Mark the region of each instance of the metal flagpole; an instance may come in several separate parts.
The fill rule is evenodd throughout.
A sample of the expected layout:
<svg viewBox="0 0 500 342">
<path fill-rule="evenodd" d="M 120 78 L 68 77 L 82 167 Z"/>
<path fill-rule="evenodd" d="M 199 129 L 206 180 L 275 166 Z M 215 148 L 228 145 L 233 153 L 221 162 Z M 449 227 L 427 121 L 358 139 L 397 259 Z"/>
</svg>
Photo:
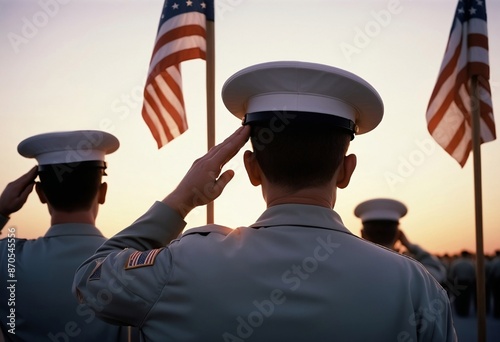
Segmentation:
<svg viewBox="0 0 500 342">
<path fill-rule="evenodd" d="M 486 342 L 486 320 L 485 275 L 484 259 L 483 238 L 482 198 L 481 156 L 480 151 L 481 138 L 480 133 L 480 115 L 479 100 L 477 94 L 477 76 L 473 75 L 471 82 L 471 111 L 473 154 L 474 178 L 475 208 L 476 256 L 476 285 L 477 307 L 477 326 L 478 342 Z"/>
<path fill-rule="evenodd" d="M 206 87 L 207 115 L 207 146 L 209 151 L 215 144 L 215 45 L 214 22 L 206 20 Z M 214 201 L 207 204 L 207 224 L 211 224 L 214 223 Z"/>
</svg>

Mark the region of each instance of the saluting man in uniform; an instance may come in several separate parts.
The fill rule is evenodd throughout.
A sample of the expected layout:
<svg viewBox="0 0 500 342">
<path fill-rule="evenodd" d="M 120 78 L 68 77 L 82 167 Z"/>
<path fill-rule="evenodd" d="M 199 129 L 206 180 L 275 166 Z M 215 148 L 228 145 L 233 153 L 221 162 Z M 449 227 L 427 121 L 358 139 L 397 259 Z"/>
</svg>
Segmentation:
<svg viewBox="0 0 500 342">
<path fill-rule="evenodd" d="M 154 205 L 133 224 L 107 241 L 77 271 L 74 284 L 75 296 L 93 308 L 98 316 L 106 320 L 139 327 L 145 341 L 456 341 L 447 294 L 418 262 L 370 243 L 354 235 L 346 228 L 333 208 L 336 201 L 336 189 L 347 187 L 356 164 L 356 156 L 346 154 L 350 140 L 357 134 L 366 133 L 377 126 L 383 116 L 383 102 L 371 85 L 356 75 L 334 67 L 311 63 L 287 61 L 258 64 L 242 70 L 229 78 L 223 86 L 222 95 L 226 107 L 243 122 L 244 126 L 195 162 L 175 190 Z M 254 151 L 244 152 L 244 162 L 251 185 L 261 186 L 267 208 L 254 224 L 233 229 L 219 225 L 209 225 L 188 230 L 179 237 L 185 225 L 183 218 L 190 210 L 219 196 L 234 174 L 233 170 L 220 170 L 243 146 L 250 135 Z M 110 282 L 124 284 L 125 289 L 110 296 L 108 305 L 102 306 L 99 298 Z M 234 210 L 246 210 L 243 204 Z"/>
<path fill-rule="evenodd" d="M 446 269 L 439 259 L 420 246 L 416 244 L 411 243 L 399 226 L 400 219 L 406 215 L 408 210 L 406 206 L 401 202 L 393 199 L 385 198 L 375 198 L 360 203 L 354 210 L 355 215 L 361 219 L 363 227 L 361 231 L 361 237 L 390 249 L 395 249 L 395 245 L 398 241 L 405 247 L 412 257 L 419 261 L 436 280 L 441 284 L 445 284 L 447 279 L 447 273 Z"/>
<path fill-rule="evenodd" d="M 101 182 L 106 168 L 104 156 L 119 149 L 119 141 L 113 135 L 99 131 L 73 131 L 41 134 L 22 141 L 18 146 L 19 153 L 28 158 L 36 158 L 39 165 L 8 185 L 0 197 L 0 229 L 5 226 L 11 214 L 21 209 L 34 186 L 41 202 L 46 204 L 51 217 L 50 227 L 42 238 L 32 239 L 17 238 L 14 226 L 4 229 L 0 243 L 0 272 L 3 282 L 0 288 L 0 327 L 6 341 L 54 341 L 58 342 L 121 341 L 127 341 L 127 328 L 108 324 L 97 318 L 87 306 L 79 304 L 70 291 L 76 268 L 107 240 L 95 226 L 99 206 L 104 203 L 108 184 Z M 36 176 L 41 180 L 35 184 Z"/>
</svg>

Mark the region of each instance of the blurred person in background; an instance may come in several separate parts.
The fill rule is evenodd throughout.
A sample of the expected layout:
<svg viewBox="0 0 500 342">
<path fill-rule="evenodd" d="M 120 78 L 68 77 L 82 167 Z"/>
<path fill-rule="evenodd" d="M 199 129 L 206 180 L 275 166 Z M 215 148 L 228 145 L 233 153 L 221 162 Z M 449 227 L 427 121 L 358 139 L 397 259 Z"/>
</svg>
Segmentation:
<svg viewBox="0 0 500 342">
<path fill-rule="evenodd" d="M 393 199 L 383 198 L 375 198 L 360 203 L 354 210 L 355 215 L 361 219 L 362 223 L 361 235 L 363 238 L 392 250 L 397 250 L 396 246 L 398 242 L 405 247 L 409 255 L 421 263 L 434 278 L 442 285 L 446 282 L 446 268 L 438 258 L 425 250 L 419 245 L 411 243 L 405 234 L 400 228 L 400 219 L 406 215 L 408 210 L 406 206 L 401 202 Z"/>
<path fill-rule="evenodd" d="M 457 258 L 451 262 L 449 270 L 449 280 L 460 290 L 455 295 L 455 299 L 452 304 L 457 315 L 462 317 L 466 317 L 470 315 L 471 306 L 475 300 L 476 290 L 476 267 L 473 256 L 470 252 L 463 250 Z"/>
</svg>

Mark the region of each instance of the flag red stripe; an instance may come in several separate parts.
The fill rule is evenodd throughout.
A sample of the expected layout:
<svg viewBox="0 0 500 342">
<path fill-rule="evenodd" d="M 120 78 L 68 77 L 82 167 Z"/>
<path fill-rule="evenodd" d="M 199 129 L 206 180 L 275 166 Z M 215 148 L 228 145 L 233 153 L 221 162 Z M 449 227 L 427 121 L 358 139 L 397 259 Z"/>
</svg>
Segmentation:
<svg viewBox="0 0 500 342">
<path fill-rule="evenodd" d="M 206 39 L 206 32 L 205 28 L 198 25 L 190 25 L 176 28 L 167 32 L 159 38 L 155 45 L 152 55 L 153 57 L 161 47 L 175 40 L 183 38 L 189 36 L 200 36 Z"/>
<path fill-rule="evenodd" d="M 145 101 L 151 108 L 156 117 L 159 122 L 158 126 L 149 116 L 149 114 L 145 108 L 145 106 L 143 110 L 143 116 L 146 121 L 148 125 L 153 127 L 152 132 L 155 139 L 160 148 L 164 144 L 160 130 L 166 135 L 167 142 L 174 138 L 170 131 L 165 119 L 161 114 L 161 110 L 152 96 L 149 92 L 145 91 Z M 152 82 L 151 85 L 157 92 L 158 87 L 155 82 Z"/>
<path fill-rule="evenodd" d="M 495 125 L 493 117 L 493 109 L 490 104 L 484 101 L 480 101 L 480 107 L 481 119 L 484 124 L 493 137 L 496 138 L 496 132 Z M 491 92 L 489 82 L 483 77 L 478 77 L 478 86 L 480 93 L 484 93 L 489 98 L 491 98 Z M 483 131 L 480 136 L 483 138 L 485 133 Z"/>
<path fill-rule="evenodd" d="M 475 46 L 480 47 L 486 50 L 489 48 L 488 39 L 484 34 L 474 33 L 469 33 L 468 36 L 469 47 Z"/>
<path fill-rule="evenodd" d="M 484 121 L 484 124 L 488 127 L 489 131 L 493 134 L 494 137 L 496 137 L 495 124 L 492 115 L 484 115 L 480 118 Z M 481 104 L 481 112 L 488 113 L 492 113 L 492 110 L 490 106 L 486 104 L 482 103 Z"/>
<path fill-rule="evenodd" d="M 146 119 L 149 124 L 155 127 L 156 134 L 153 135 L 159 144 L 163 146 L 160 130 L 166 135 L 167 142 L 174 138 L 166 122 L 166 118 L 161 114 L 161 110 L 157 103 L 153 98 L 151 94 L 145 92 L 145 101 L 151 108 L 156 118 L 159 122 L 159 125 L 149 118 L 149 113 L 146 114 Z M 152 81 L 151 85 L 155 91 L 157 96 L 161 99 L 161 90 L 159 93 L 157 83 Z M 172 115 L 172 111 L 168 111 L 171 107 L 170 103 L 166 102 L 168 103 L 168 108 L 166 108 L 169 115 Z"/>
<path fill-rule="evenodd" d="M 161 137 L 155 124 L 149 117 L 149 116 L 146 112 L 145 106 L 144 108 L 143 106 L 142 115 L 142 116 L 147 125 L 151 132 L 157 144 L 158 148 L 161 148 L 163 145 Z"/>
<path fill-rule="evenodd" d="M 466 129 L 465 128 L 466 123 L 467 122 L 463 121 L 448 144 L 445 149 L 449 154 L 453 154 L 458 146 L 462 140 L 465 134 Z"/>
<path fill-rule="evenodd" d="M 455 71 L 457 67 L 462 43 L 460 43 L 457 47 L 452 57 L 448 63 L 443 69 L 440 73 L 433 91 L 429 102 L 431 103 L 437 95 L 443 86 L 444 83 L 452 76 Z"/>
<path fill-rule="evenodd" d="M 190 49 L 184 50 L 171 54 L 163 58 L 160 62 L 156 64 L 154 73 L 153 72 L 148 76 L 147 83 L 151 82 L 151 80 L 160 72 L 155 72 L 158 71 L 162 71 L 173 65 L 178 65 L 183 61 L 200 58 L 202 59 L 206 59 L 206 55 L 205 51 L 204 51 L 199 48 L 194 48 Z"/>
<path fill-rule="evenodd" d="M 170 116 L 175 122 L 181 133 L 185 131 L 184 126 L 183 113 L 180 113 L 172 104 L 168 99 L 165 93 L 163 93 L 159 86 L 155 83 L 153 83 L 159 98 L 159 100 L 162 106 L 170 115 Z M 164 73 L 161 75 L 169 87 L 182 105 L 182 108 L 184 108 L 184 104 L 182 91 L 177 84 L 168 73 Z M 166 127 L 166 124 L 162 126 Z M 169 137 L 169 140 L 173 139 Z"/>
<path fill-rule="evenodd" d="M 461 167 L 463 167 L 465 164 L 472 149 L 472 140 L 469 139 L 467 146 L 461 159 L 458 161 Z"/>
<path fill-rule="evenodd" d="M 468 67 L 467 65 L 468 69 L 470 75 L 480 75 L 486 78 L 488 78 L 489 72 L 489 66 L 484 64 L 485 63 L 477 62 L 469 62 Z"/>
<path fill-rule="evenodd" d="M 148 103 L 151 107 L 154 113 L 158 113 L 161 114 L 161 110 L 160 105 L 155 100 L 152 95 L 148 93 L 146 99 Z M 170 134 L 170 131 L 167 124 L 165 119 L 162 115 L 158 115 L 157 119 L 160 121 L 160 128 L 166 133 L 167 137 L 169 140 L 173 138 Z M 156 96 L 160 99 L 160 103 L 161 103 L 161 97 L 162 93 L 156 81 L 154 81 L 150 84 L 155 92 Z M 168 111 L 170 115 L 169 109 L 171 109 L 171 106 L 169 102 L 168 104 L 169 108 L 167 108 L 167 113 Z"/>
<path fill-rule="evenodd" d="M 457 94 L 460 87 L 463 84 L 467 81 L 467 69 L 463 69 L 456 75 L 455 82 L 446 95 L 441 104 L 435 112 L 433 116 L 429 119 L 428 124 L 428 131 L 432 134 L 439 124 L 449 109 L 449 108 L 454 101 L 459 98 L 456 94 Z M 460 108 L 463 108 L 463 103 L 461 101 L 456 105 Z M 432 98 L 430 102 L 432 103 Z M 436 92 L 440 90 L 435 91 Z"/>
</svg>

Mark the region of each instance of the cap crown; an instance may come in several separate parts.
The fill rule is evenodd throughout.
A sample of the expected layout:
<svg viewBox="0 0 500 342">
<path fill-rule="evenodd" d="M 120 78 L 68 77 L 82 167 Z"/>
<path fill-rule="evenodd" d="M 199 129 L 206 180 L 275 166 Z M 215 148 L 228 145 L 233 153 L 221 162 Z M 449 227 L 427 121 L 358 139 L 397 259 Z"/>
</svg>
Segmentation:
<svg viewBox="0 0 500 342">
<path fill-rule="evenodd" d="M 61 164 L 66 163 L 73 163 L 85 161 L 103 161 L 106 154 L 114 153 L 119 147 L 119 140 L 113 135 L 106 132 L 95 130 L 81 130 L 79 131 L 71 131 L 46 133 L 33 136 L 22 141 L 18 146 L 18 152 L 23 156 L 29 158 L 35 158 L 39 165 Z"/>
<path fill-rule="evenodd" d="M 247 114 L 251 113 L 269 111 L 306 112 L 323 114 L 348 119 L 357 125 L 357 134 L 365 133 L 375 128 L 380 122 L 383 116 L 383 103 L 378 93 L 368 82 L 356 75 L 344 70 L 327 65 L 294 61 L 278 61 L 259 64 L 246 68 L 236 73 L 227 80 L 223 86 L 222 95 L 224 103 L 230 112 L 241 119 Z"/>
<path fill-rule="evenodd" d="M 372 199 L 361 203 L 355 208 L 354 213 L 357 217 L 361 218 L 362 222 L 373 220 L 382 220 L 399 221 L 400 218 L 406 215 L 407 211 L 407 207 L 401 202 L 396 200 L 383 198 L 379 198 L 375 199 Z"/>
</svg>

